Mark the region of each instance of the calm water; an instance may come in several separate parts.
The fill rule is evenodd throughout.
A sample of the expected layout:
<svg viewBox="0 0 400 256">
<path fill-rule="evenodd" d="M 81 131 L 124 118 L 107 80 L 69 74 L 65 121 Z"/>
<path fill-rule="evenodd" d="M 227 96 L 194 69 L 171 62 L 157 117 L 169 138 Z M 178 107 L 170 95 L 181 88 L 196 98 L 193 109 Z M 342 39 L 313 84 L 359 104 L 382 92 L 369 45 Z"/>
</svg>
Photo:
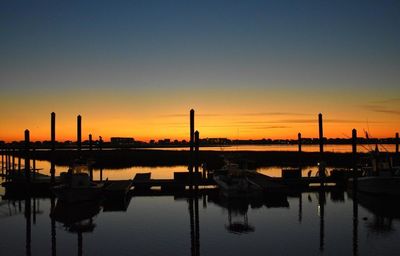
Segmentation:
<svg viewBox="0 0 400 256">
<path fill-rule="evenodd" d="M 375 200 L 359 197 L 360 204 L 355 208 L 352 200 L 346 192 L 329 192 L 323 193 L 309 192 L 296 195 L 265 198 L 261 200 L 228 201 L 217 193 L 207 192 L 196 198 L 167 196 L 132 197 L 126 209 L 107 209 L 104 205 L 64 207 L 66 214 L 58 214 L 53 225 L 50 217 L 51 207 L 51 199 L 5 200 L 0 201 L 0 255 L 98 255 L 288 255 L 398 255 L 400 234 L 400 217 L 398 209 L 389 218 L 387 213 L 378 213 L 362 204 L 370 204 Z M 87 225 L 73 226 L 59 219 L 78 216 L 88 219 Z M 354 222 L 355 212 L 358 222 Z M 59 209 L 58 203 L 54 206 Z"/>
<path fill-rule="evenodd" d="M 0 255 L 267 255 L 397 255 L 400 248 L 400 200 L 387 201 L 360 195 L 356 205 L 346 192 L 308 192 L 300 194 L 272 196 L 248 200 L 228 200 L 215 191 L 201 191 L 197 197 L 186 195 L 169 195 L 135 196 L 125 201 L 106 202 L 72 206 L 59 203 L 48 198 L 33 198 L 20 200 L 1 197 L 0 203 Z M 187 171 L 187 166 L 173 167 L 134 167 L 117 170 L 103 169 L 103 179 L 123 179 L 132 178 L 137 172 L 151 172 L 153 178 L 173 178 L 173 171 Z M 281 168 L 277 167 L 261 168 L 258 171 L 271 176 L 280 176 Z M 41 173 L 49 174 L 50 164 L 44 161 L 37 161 L 37 167 L 42 168 Z M 56 166 L 57 175 L 68 167 Z M 101 170 L 94 170 L 95 179 L 99 179 Z M 310 169 L 316 172 L 316 166 L 304 169 L 304 173 Z M 0 195 L 4 195 L 6 191 L 0 186 Z M 50 215 L 53 211 L 53 223 Z"/>
<path fill-rule="evenodd" d="M 201 150 L 222 151 L 298 151 L 298 145 L 238 145 L 236 146 L 212 147 L 201 147 Z M 352 152 L 352 145 L 324 145 L 324 151 L 329 152 Z M 319 152 L 319 145 L 302 145 L 302 151 L 307 152 Z M 375 145 L 357 145 L 357 152 L 368 152 L 375 149 Z M 378 145 L 380 152 L 395 152 L 395 145 Z M 166 148 L 153 148 L 151 149 L 170 150 L 188 150 L 188 147 L 182 147 Z"/>
<path fill-rule="evenodd" d="M 143 167 L 135 166 L 131 167 L 122 169 L 94 169 L 93 176 L 93 180 L 100 180 L 101 172 L 103 180 L 107 179 L 112 180 L 116 180 L 131 179 L 138 173 L 146 173 L 150 172 L 152 178 L 157 179 L 172 179 L 174 175 L 174 172 L 184 172 L 188 170 L 187 166 L 158 167 Z M 273 177 L 280 177 L 281 173 L 282 167 L 276 167 L 262 167 L 256 170 L 259 172 Z M 40 169 L 39 172 L 43 174 L 50 175 L 50 162 L 44 161 L 36 161 L 36 167 Z M 318 170 L 318 166 L 310 166 L 302 170 L 303 176 L 307 176 L 310 169 L 314 176 Z M 56 176 L 59 176 L 61 172 L 67 171 L 68 167 L 64 166 L 56 166 Z M 327 168 L 328 172 L 331 168 Z M 201 167 L 199 171 L 202 171 Z"/>
</svg>

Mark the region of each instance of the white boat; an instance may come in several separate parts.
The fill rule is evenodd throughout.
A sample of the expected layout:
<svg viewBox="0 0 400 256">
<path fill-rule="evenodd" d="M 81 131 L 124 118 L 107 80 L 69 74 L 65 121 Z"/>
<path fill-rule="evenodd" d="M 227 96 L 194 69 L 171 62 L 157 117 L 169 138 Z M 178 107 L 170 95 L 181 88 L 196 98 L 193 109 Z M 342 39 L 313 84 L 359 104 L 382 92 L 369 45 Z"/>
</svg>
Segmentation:
<svg viewBox="0 0 400 256">
<path fill-rule="evenodd" d="M 377 195 L 394 196 L 400 196 L 400 167 L 393 167 L 391 163 L 388 158 L 382 158 L 379 154 L 379 150 L 374 150 L 376 151 L 371 153 L 371 165 L 361 168 L 362 172 L 362 176 L 357 178 L 357 187 L 358 191 Z M 350 186 L 353 182 L 353 179 L 350 179 Z"/>
<path fill-rule="evenodd" d="M 380 171 L 378 175 L 372 176 L 366 176 L 357 178 L 357 185 L 358 190 L 362 192 L 380 195 L 395 196 L 400 196 L 400 170 L 392 169 L 394 170 Z"/>
<path fill-rule="evenodd" d="M 56 186 L 52 188 L 52 190 L 59 200 L 66 202 L 79 202 L 93 200 L 98 199 L 102 192 L 105 184 L 99 183 L 95 183 L 91 182 L 88 173 L 84 171 L 87 170 L 87 166 L 83 165 L 80 165 L 69 168 L 68 172 L 64 172 L 60 174 L 61 180 L 61 184 Z"/>
<path fill-rule="evenodd" d="M 221 170 L 214 171 L 213 178 L 216 183 L 221 190 L 224 195 L 230 197 L 247 196 L 252 194 L 261 192 L 261 188 L 257 185 L 251 182 L 247 177 L 249 170 L 245 169 L 241 169 L 238 165 L 231 163 L 227 163 Z"/>
</svg>

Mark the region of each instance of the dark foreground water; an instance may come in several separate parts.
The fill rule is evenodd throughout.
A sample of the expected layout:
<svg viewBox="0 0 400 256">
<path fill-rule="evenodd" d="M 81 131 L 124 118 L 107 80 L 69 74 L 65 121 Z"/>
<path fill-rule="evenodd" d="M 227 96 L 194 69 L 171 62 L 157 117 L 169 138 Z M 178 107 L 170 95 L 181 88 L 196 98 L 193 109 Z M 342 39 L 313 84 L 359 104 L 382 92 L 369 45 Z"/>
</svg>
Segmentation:
<svg viewBox="0 0 400 256">
<path fill-rule="evenodd" d="M 261 198 L 245 200 L 229 200 L 212 191 L 198 193 L 198 197 L 178 196 L 134 196 L 124 204 L 118 201 L 75 205 L 60 204 L 56 200 L 27 198 L 22 200 L 4 199 L 0 200 L 0 255 L 399 255 L 400 247 L 400 217 L 398 200 L 390 201 L 359 195 L 356 204 L 346 192 L 310 192 L 290 195 L 268 196 Z M 3 195 L 5 190 L 0 190 Z"/>
</svg>

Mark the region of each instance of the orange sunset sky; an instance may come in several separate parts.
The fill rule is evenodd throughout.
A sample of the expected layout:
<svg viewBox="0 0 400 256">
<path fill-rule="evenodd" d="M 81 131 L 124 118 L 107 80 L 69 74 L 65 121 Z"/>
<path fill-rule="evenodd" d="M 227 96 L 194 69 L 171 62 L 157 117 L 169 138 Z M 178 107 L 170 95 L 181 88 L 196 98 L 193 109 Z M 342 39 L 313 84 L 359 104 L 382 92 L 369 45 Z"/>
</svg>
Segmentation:
<svg viewBox="0 0 400 256">
<path fill-rule="evenodd" d="M 23 130 L 30 129 L 32 140 L 50 140 L 50 112 L 57 113 L 57 141 L 76 140 L 76 115 L 82 115 L 84 139 L 91 133 L 96 138 L 101 135 L 106 141 L 113 136 L 132 137 L 137 140 L 164 139 L 189 139 L 189 111 L 192 107 L 196 112 L 196 127 L 202 137 L 225 137 L 233 139 L 296 138 L 299 131 L 305 137 L 318 137 L 317 114 L 324 113 L 324 136 L 350 138 L 351 129 L 356 128 L 362 137 L 367 130 L 372 137 L 393 137 L 400 129 L 400 20 L 395 1 L 382 4 L 368 2 L 354 3 L 324 3 L 317 1 L 287 5 L 266 1 L 237 1 L 233 3 L 221 1 L 164 1 L 154 4 L 143 1 L 128 1 L 115 4 L 104 2 L 93 5 L 78 2 L 22 4 L 11 2 L 1 6 L 0 75 L 0 141 L 23 140 Z"/>
</svg>

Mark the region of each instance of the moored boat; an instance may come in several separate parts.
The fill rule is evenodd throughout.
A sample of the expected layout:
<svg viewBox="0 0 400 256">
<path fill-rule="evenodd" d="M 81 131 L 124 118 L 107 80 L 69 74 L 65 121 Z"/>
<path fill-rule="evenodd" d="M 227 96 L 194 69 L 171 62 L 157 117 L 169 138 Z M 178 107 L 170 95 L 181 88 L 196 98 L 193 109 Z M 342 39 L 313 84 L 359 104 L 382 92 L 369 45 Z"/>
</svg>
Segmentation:
<svg viewBox="0 0 400 256">
<path fill-rule="evenodd" d="M 382 157 L 377 149 L 371 153 L 371 165 L 361 167 L 362 172 L 362 176 L 357 178 L 357 187 L 358 191 L 377 195 L 394 196 L 400 196 L 400 168 L 392 166 L 392 161 L 386 157 Z M 349 184 L 351 188 L 353 185 L 353 179 L 349 179 Z"/>
<path fill-rule="evenodd" d="M 93 200 L 98 199 L 102 192 L 105 184 L 99 183 L 92 183 L 88 174 L 85 170 L 87 170 L 87 166 L 83 165 L 77 165 L 69 168 L 67 172 L 64 172 L 60 174 L 61 184 L 53 187 L 52 190 L 59 200 L 66 202 L 79 202 Z"/>
</svg>

